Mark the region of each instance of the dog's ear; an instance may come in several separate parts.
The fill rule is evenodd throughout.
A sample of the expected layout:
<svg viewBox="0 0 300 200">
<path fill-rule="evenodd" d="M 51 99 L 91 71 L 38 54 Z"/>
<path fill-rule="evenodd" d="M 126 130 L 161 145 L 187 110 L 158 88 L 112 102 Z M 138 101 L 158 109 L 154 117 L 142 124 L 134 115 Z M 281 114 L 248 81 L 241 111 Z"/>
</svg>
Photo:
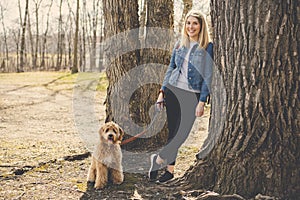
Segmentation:
<svg viewBox="0 0 300 200">
<path fill-rule="evenodd" d="M 99 134 L 101 138 L 103 131 L 104 133 L 105 126 L 104 125 L 99 129 Z"/>
<path fill-rule="evenodd" d="M 119 132 L 119 136 L 118 140 L 121 141 L 122 141 L 124 134 L 124 130 L 119 126 L 118 125 Z"/>
</svg>

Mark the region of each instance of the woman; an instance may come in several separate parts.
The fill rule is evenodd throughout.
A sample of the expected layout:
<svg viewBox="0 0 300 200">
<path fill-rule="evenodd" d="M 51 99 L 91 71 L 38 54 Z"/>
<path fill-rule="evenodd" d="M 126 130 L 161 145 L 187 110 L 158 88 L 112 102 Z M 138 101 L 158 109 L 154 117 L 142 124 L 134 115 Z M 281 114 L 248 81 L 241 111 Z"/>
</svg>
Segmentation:
<svg viewBox="0 0 300 200">
<path fill-rule="evenodd" d="M 204 106 L 209 94 L 209 86 L 211 81 L 213 49 L 213 45 L 210 41 L 207 23 L 203 14 L 197 11 L 192 10 L 185 16 L 185 23 L 183 27 L 181 40 L 175 46 L 173 50 L 169 66 L 166 72 L 163 83 L 158 96 L 157 103 L 158 110 L 166 104 L 168 127 L 169 134 L 167 144 L 159 153 L 151 155 L 151 166 L 149 172 L 149 178 L 151 182 L 157 179 L 158 171 L 165 162 L 167 166 L 165 173 L 160 176 L 158 182 L 165 182 L 173 178 L 175 162 L 179 148 L 187 138 L 192 127 L 196 117 L 201 117 L 204 113 Z"/>
</svg>

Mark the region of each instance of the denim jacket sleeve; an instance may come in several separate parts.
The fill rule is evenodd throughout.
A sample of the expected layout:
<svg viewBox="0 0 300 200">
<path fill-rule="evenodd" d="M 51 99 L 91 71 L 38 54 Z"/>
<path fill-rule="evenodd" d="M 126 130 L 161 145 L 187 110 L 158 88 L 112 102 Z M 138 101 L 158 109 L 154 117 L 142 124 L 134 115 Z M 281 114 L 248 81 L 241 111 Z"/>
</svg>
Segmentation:
<svg viewBox="0 0 300 200">
<path fill-rule="evenodd" d="M 212 77 L 213 57 L 213 44 L 211 43 L 209 43 L 207 48 L 206 49 L 205 63 L 204 74 L 202 75 L 204 80 L 203 81 L 201 88 L 200 97 L 199 101 L 206 102 L 208 97 L 210 93 Z"/>
</svg>

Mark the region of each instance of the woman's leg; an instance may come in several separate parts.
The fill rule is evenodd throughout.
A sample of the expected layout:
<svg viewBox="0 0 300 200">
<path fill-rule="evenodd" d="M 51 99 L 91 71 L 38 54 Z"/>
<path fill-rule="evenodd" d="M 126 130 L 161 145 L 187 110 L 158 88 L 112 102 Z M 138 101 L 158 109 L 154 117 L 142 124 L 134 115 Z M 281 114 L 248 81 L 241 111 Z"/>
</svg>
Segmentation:
<svg viewBox="0 0 300 200">
<path fill-rule="evenodd" d="M 177 156 L 179 147 L 182 145 L 187 138 L 192 128 L 193 124 L 195 120 L 195 109 L 198 103 L 199 96 L 194 93 L 179 89 L 171 86 L 166 92 L 167 117 L 168 121 L 168 126 L 169 132 L 168 141 L 166 145 L 159 154 L 157 161 L 158 164 L 161 164 L 162 160 L 167 160 L 169 172 L 173 172 L 174 170 L 175 161 Z"/>
</svg>

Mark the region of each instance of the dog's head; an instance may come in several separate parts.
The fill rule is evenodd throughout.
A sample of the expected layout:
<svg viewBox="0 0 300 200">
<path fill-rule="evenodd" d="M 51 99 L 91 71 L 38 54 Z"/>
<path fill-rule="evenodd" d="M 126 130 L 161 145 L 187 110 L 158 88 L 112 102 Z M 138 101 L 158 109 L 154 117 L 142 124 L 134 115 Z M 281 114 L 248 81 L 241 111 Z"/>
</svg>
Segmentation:
<svg viewBox="0 0 300 200">
<path fill-rule="evenodd" d="M 99 131 L 100 137 L 101 138 L 103 138 L 107 143 L 116 144 L 120 144 L 123 138 L 124 132 L 122 128 L 117 124 L 113 122 L 107 122 L 101 127 Z"/>
</svg>

